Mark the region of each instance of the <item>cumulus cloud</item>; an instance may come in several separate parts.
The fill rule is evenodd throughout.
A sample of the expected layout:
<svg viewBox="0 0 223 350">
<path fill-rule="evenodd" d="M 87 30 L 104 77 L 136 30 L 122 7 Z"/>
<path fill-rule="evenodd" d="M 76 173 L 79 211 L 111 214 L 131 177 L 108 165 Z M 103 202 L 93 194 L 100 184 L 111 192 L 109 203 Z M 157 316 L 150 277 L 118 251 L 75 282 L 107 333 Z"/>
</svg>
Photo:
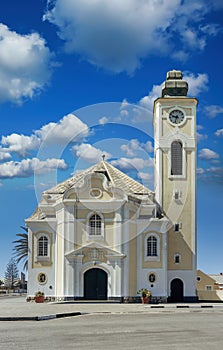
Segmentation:
<svg viewBox="0 0 223 350">
<path fill-rule="evenodd" d="M 168 55 L 171 50 L 171 55 L 181 51 L 181 57 L 185 57 L 188 50 L 195 51 L 202 50 L 205 46 L 208 36 L 214 34 L 207 31 L 201 30 L 204 17 L 210 7 L 206 6 L 205 0 L 187 0 L 187 2 L 183 2 L 179 0 L 155 0 L 151 1 L 147 0 L 127 0 L 123 1 L 117 0 L 110 1 L 104 0 L 48 0 L 48 8 L 45 14 L 44 18 L 58 27 L 58 34 L 65 44 L 65 49 L 71 53 L 77 53 L 90 63 L 118 73 L 124 71 L 131 74 L 134 70 L 140 66 L 142 59 L 150 55 Z M 178 41 L 173 39 L 178 35 Z"/>
<path fill-rule="evenodd" d="M 37 93 L 44 88 L 45 85 L 48 81 L 51 75 L 52 62 L 53 56 L 46 44 L 45 40 L 37 33 L 33 33 L 25 35 L 21 35 L 11 30 L 5 25 L 0 23 L 0 102 L 9 101 L 15 103 L 22 103 L 23 99 L 32 98 Z"/>
<path fill-rule="evenodd" d="M 47 144 L 62 144 L 66 145 L 70 142 L 77 142 L 81 140 L 88 135 L 89 131 L 88 126 L 73 114 L 68 114 L 56 123 L 52 122 L 45 125 L 39 130 L 35 131 L 36 136 L 38 136 L 41 140 Z"/>
<path fill-rule="evenodd" d="M 37 150 L 42 145 L 62 145 L 67 146 L 71 142 L 77 142 L 81 141 L 88 135 L 89 131 L 88 126 L 73 114 L 69 114 L 60 119 L 57 123 L 51 122 L 45 125 L 39 130 L 35 130 L 33 134 L 29 136 L 14 133 L 10 135 L 6 136 L 2 136 L 0 150 L 0 160 L 6 160 L 11 158 L 11 152 L 15 153 L 21 157 L 25 157 L 32 151 Z"/>
<path fill-rule="evenodd" d="M 186 72 L 184 74 L 184 81 L 185 79 L 188 83 L 189 87 L 188 94 L 192 96 L 197 96 L 202 92 L 208 90 L 208 75 L 205 73 L 199 73 L 196 75 L 192 73 Z"/>
<path fill-rule="evenodd" d="M 79 145 L 75 145 L 70 149 L 75 153 L 76 157 L 80 158 L 90 163 L 95 163 L 101 161 L 104 154 L 105 158 L 106 159 L 107 159 L 111 158 L 111 154 L 105 151 L 99 150 L 101 149 L 96 148 L 90 144 L 84 144 L 84 143 Z"/>
<path fill-rule="evenodd" d="M 219 158 L 219 154 L 210 149 L 206 148 L 204 148 L 200 150 L 198 155 L 200 159 L 206 160 L 210 160 L 217 159 Z"/>
<path fill-rule="evenodd" d="M 33 158 L 31 159 L 24 159 L 20 162 L 11 161 L 1 164 L 0 165 L 0 178 L 4 179 L 5 178 L 24 177 L 28 177 L 33 175 L 34 173 L 38 175 L 39 174 L 43 174 L 49 172 L 56 169 L 60 169 L 64 170 L 68 167 L 63 159 L 57 159 L 53 158 L 45 160 L 46 161 L 41 161 L 37 158 Z"/>
<path fill-rule="evenodd" d="M 132 139 L 127 143 L 129 144 L 125 144 L 121 145 L 120 149 L 128 155 L 126 156 L 132 157 L 136 155 L 137 151 L 143 150 L 143 149 L 150 153 L 151 152 L 153 152 L 153 147 L 151 141 L 149 141 L 146 143 L 141 143 L 136 139 Z"/>
<path fill-rule="evenodd" d="M 223 107 L 218 105 L 209 105 L 211 106 L 206 106 L 205 109 L 206 115 L 210 118 L 214 118 L 220 114 L 223 114 Z"/>
<path fill-rule="evenodd" d="M 152 112 L 153 110 L 153 108 L 154 100 L 161 96 L 162 90 L 162 84 L 160 85 L 153 85 L 153 87 L 151 91 L 149 92 L 148 96 L 143 97 L 140 101 L 139 103 L 140 105 L 141 106 L 148 109 L 148 110 Z"/>
<path fill-rule="evenodd" d="M 9 152 L 14 152 L 23 157 L 26 156 L 29 151 L 33 150 L 38 149 L 38 148 L 40 144 L 40 139 L 39 139 L 34 135 L 29 136 L 21 135 L 14 133 L 12 134 L 7 136 L 3 136 L 1 142 L 2 145 L 6 147 L 5 149 Z"/>
<path fill-rule="evenodd" d="M 223 137 L 223 129 L 220 129 L 216 131 L 215 134 L 215 135 L 219 137 Z"/>
<path fill-rule="evenodd" d="M 117 167 L 123 171 L 127 171 L 136 169 L 139 170 L 143 169 L 147 167 L 152 167 L 154 166 L 154 162 L 152 158 L 145 160 L 141 158 L 125 158 L 123 157 L 119 159 L 111 161 L 111 164 Z"/>
<path fill-rule="evenodd" d="M 10 159 L 11 158 L 11 154 L 4 149 L 0 146 L 0 161 L 5 161 Z"/>
</svg>

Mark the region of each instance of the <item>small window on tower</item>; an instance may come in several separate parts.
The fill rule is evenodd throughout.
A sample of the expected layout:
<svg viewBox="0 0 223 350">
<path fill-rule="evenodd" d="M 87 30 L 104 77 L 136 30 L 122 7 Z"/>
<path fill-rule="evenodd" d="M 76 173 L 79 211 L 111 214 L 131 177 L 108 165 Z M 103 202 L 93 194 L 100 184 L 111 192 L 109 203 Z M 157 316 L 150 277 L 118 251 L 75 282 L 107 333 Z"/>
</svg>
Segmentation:
<svg viewBox="0 0 223 350">
<path fill-rule="evenodd" d="M 175 232 L 179 232 L 181 227 L 181 224 L 179 223 L 175 223 L 174 226 L 174 230 Z"/>
</svg>

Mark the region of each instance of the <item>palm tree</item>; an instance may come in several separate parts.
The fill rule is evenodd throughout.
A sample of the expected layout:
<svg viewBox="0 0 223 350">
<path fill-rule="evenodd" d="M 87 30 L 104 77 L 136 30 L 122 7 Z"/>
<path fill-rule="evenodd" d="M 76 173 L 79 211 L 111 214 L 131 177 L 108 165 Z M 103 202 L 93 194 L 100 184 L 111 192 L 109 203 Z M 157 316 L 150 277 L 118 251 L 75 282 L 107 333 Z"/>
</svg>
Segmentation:
<svg viewBox="0 0 223 350">
<path fill-rule="evenodd" d="M 26 270 L 28 269 L 28 228 L 23 226 L 19 226 L 26 232 L 16 234 L 16 236 L 20 237 L 19 239 L 12 242 L 12 243 L 16 244 L 13 250 L 14 251 L 14 255 L 16 259 L 17 264 L 18 263 L 22 260 L 24 261 L 23 269 Z"/>
</svg>

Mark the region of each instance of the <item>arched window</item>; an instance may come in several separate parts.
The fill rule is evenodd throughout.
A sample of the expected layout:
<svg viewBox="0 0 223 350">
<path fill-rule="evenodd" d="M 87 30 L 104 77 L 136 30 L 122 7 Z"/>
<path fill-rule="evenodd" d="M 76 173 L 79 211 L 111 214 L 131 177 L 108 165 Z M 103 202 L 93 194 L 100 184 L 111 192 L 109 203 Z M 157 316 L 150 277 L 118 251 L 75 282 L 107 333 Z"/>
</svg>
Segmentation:
<svg viewBox="0 0 223 350">
<path fill-rule="evenodd" d="M 150 236 L 147 240 L 147 256 L 150 257 L 156 257 L 158 255 L 157 252 L 157 238 L 153 236 Z"/>
<path fill-rule="evenodd" d="M 41 236 L 38 240 L 38 256 L 48 256 L 48 238 L 45 236 Z"/>
<path fill-rule="evenodd" d="M 89 235 L 96 236 L 98 236 L 102 234 L 102 220 L 100 216 L 97 214 L 93 214 L 89 219 Z"/>
<path fill-rule="evenodd" d="M 179 141 L 173 141 L 171 145 L 171 175 L 182 175 L 183 173 L 183 163 L 182 148 L 183 150 L 182 143 Z"/>
</svg>

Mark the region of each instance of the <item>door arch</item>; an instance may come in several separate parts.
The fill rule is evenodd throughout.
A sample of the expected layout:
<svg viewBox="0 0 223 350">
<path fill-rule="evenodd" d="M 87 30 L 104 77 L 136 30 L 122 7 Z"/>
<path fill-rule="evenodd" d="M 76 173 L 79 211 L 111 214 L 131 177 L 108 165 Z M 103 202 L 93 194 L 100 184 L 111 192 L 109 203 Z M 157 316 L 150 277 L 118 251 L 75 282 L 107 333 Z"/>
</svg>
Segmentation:
<svg viewBox="0 0 223 350">
<path fill-rule="evenodd" d="M 107 273 L 103 270 L 98 268 L 93 268 L 89 270 L 87 270 L 84 274 L 84 299 L 89 300 L 107 300 L 107 293 L 108 277 Z"/>
<path fill-rule="evenodd" d="M 173 302 L 183 302 L 184 300 L 184 285 L 182 280 L 178 278 L 171 280 L 171 286 L 170 301 Z"/>
</svg>

